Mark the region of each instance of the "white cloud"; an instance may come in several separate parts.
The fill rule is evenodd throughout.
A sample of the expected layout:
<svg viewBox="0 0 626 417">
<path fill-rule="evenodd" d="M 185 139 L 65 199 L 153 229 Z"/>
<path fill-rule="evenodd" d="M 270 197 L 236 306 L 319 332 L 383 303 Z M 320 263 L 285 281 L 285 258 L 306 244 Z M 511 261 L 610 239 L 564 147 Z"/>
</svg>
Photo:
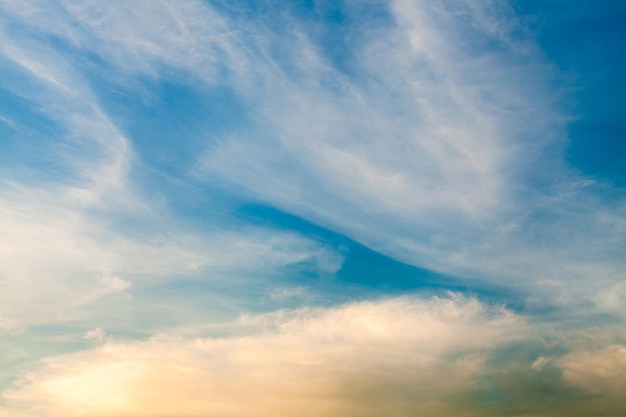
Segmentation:
<svg viewBox="0 0 626 417">
<path fill-rule="evenodd" d="M 163 334 L 141 342 L 108 342 L 99 347 L 78 353 L 48 358 L 26 375 L 18 387 L 3 394 L 9 408 L 8 415 L 55 415 L 128 416 L 219 415 L 223 416 L 328 415 L 365 416 L 384 411 L 385 415 L 403 415 L 409 410 L 423 409 L 423 415 L 436 415 L 446 408 L 441 400 L 446 395 L 470 388 L 474 377 L 482 371 L 485 351 L 520 336 L 526 326 L 523 319 L 504 309 L 485 305 L 474 299 L 454 297 L 423 300 L 408 297 L 350 304 L 334 308 L 281 311 L 260 316 L 245 317 L 233 325 L 248 329 L 242 335 L 225 338 L 184 338 Z"/>
<path fill-rule="evenodd" d="M 336 69 L 320 44 L 285 13 L 272 16 L 285 25 L 220 13 L 206 2 L 98 1 L 4 1 L 0 8 L 2 66 L 19 76 L 2 84 L 59 126 L 60 135 L 45 142 L 43 152 L 56 152 L 71 176 L 52 179 L 44 169 L 38 172 L 41 185 L 25 184 L 16 176 L 0 184 L 0 329 L 18 328 L 23 324 L 65 322 L 85 313 L 80 307 L 110 296 L 131 303 L 130 293 L 146 284 L 196 275 L 229 283 L 249 273 L 314 260 L 319 269 L 332 273 L 341 266 L 342 257 L 323 245 L 291 233 L 221 223 L 206 231 L 173 219 L 165 204 L 130 179 L 129 172 L 138 166 L 132 142 L 100 105 L 89 74 L 120 90 L 136 88 L 147 77 L 208 87 L 224 86 L 235 91 L 247 114 L 242 125 L 218 138 L 207 131 L 207 150 L 195 167 L 179 167 L 205 180 L 231 186 L 229 191 L 273 206 L 337 231 L 395 259 L 451 274 L 494 282 L 563 304 L 583 298 L 612 314 L 622 314 L 626 225 L 623 201 L 606 202 L 594 194 L 601 185 L 568 170 L 560 154 L 567 118 L 554 103 L 559 98 L 546 87 L 547 68 L 532 42 L 518 38 L 524 29 L 503 2 L 433 2 L 400 0 L 389 3 L 392 22 L 352 33 L 350 72 Z M 109 342 L 92 350 L 48 359 L 23 380 L 23 386 L 6 395 L 16 414 L 22 404 L 26 415 L 90 415 L 201 414 L 212 406 L 232 415 L 247 415 L 249 409 L 239 399 L 249 398 L 256 415 L 296 414 L 333 415 L 401 414 L 413 398 L 437 416 L 443 409 L 436 395 L 468 387 L 486 359 L 481 352 L 518 334 L 519 317 L 468 299 L 420 301 L 407 298 L 328 309 L 301 310 L 244 318 L 239 325 L 258 332 L 225 339 L 178 339 L 168 334 L 143 342 Z M 582 387 L 620 388 L 622 345 L 614 345 L 601 352 L 573 352 L 560 361 L 565 380 Z M 269 297 L 300 297 L 298 287 L 285 287 Z M 541 356 L 529 366 L 537 373 L 551 366 Z M 78 56 L 107 69 L 82 67 L 72 60 Z"/>
<path fill-rule="evenodd" d="M 84 339 L 89 340 L 100 342 L 104 340 L 105 334 L 105 332 L 100 328 L 96 328 L 96 329 L 86 332 L 83 337 Z"/>
<path fill-rule="evenodd" d="M 229 36 L 222 18 L 198 2 L 185 2 L 174 7 L 169 3 L 139 2 L 114 4 L 61 2 L 57 5 L 34 1 L 25 3 L 5 2 L 1 7 L 3 28 L 0 34 L 3 65 L 11 71 L 12 79 L 1 82 L 12 94 L 27 98 L 33 111 L 54 123 L 58 130 L 53 133 L 43 132 L 38 151 L 51 156 L 64 174 L 59 176 L 51 175 L 46 166 L 31 167 L 33 174 L 26 177 L 10 173 L 0 184 L 0 281 L 5 290 L 0 295 L 0 312 L 8 319 L 28 324 L 76 319 L 77 310 L 103 298 L 124 295 L 124 302 L 130 302 L 129 292 L 145 285 L 202 274 L 211 281 L 239 279 L 252 272 L 267 273 L 276 268 L 301 262 L 315 262 L 321 271 L 335 272 L 340 266 L 343 258 L 327 247 L 292 233 L 236 224 L 222 220 L 200 231 L 171 213 L 166 202 L 134 182 L 131 171 L 140 165 L 134 152 L 132 142 L 118 127 L 100 104 L 89 74 L 76 61 L 71 48 L 85 48 L 129 72 L 155 73 L 164 65 L 163 58 L 170 57 L 172 67 L 203 68 L 202 79 L 207 82 L 212 78 L 209 62 L 218 65 L 228 53 L 218 37 Z M 50 36 L 65 40 L 66 45 L 50 44 Z M 28 167 L 30 158 L 13 161 Z M 27 116 L 21 123 L 29 124 Z"/>
<path fill-rule="evenodd" d="M 186 1 L 174 7 L 168 2 L 103 3 L 99 2 L 63 3 L 51 10 L 40 3 L 7 3 L 3 8 L 12 18 L 64 39 L 75 49 L 100 56 L 112 70 L 100 75 L 119 88 L 132 88 L 134 77 L 148 76 L 207 86 L 221 85 L 234 90 L 246 111 L 245 123 L 216 139 L 214 132 L 206 132 L 208 151 L 195 167 L 181 167 L 208 181 L 233 185 L 230 191 L 290 212 L 339 232 L 398 260 L 449 274 L 489 281 L 546 294 L 551 301 L 588 298 L 624 279 L 624 203 L 610 204 L 593 194 L 600 185 L 568 169 L 561 154 L 568 117 L 555 103 L 560 99 L 548 84 L 553 73 L 512 9 L 503 3 L 466 1 L 437 3 L 398 0 L 388 4 L 392 20 L 363 30 L 355 26 L 349 36 L 350 72 L 339 71 L 325 54 L 325 46 L 284 12 L 273 16 L 285 25 L 271 25 L 260 16 L 252 22 L 243 14 L 222 13 L 206 2 Z M 43 78 L 67 87 L 66 77 L 49 71 Z M 351 4 L 346 13 L 359 13 L 359 6 Z M 19 60 L 37 74 L 45 74 L 32 65 Z"/>
<path fill-rule="evenodd" d="M 601 311 L 617 314 L 622 317 L 626 317 L 626 282 L 618 282 L 618 283 L 605 289 L 600 290 L 594 299 L 597 306 Z"/>
<path fill-rule="evenodd" d="M 546 364 L 550 362 L 550 358 L 545 358 L 547 357 L 540 356 L 531 364 L 531 368 L 535 370 L 541 370 Z"/>
<path fill-rule="evenodd" d="M 238 30 L 229 26 L 228 19 L 216 12 L 207 4 L 197 0 L 187 0 L 174 4 L 167 1 L 136 1 L 131 4 L 121 1 L 106 2 L 88 1 L 79 3 L 61 0 L 54 7 L 38 1 L 22 2 L 9 2 L 4 5 L 4 10 L 12 19 L 24 21 L 38 32 L 44 32 L 69 42 L 69 46 L 98 54 L 109 63 L 129 74 L 145 74 L 155 77 L 171 69 L 192 71 L 206 82 L 214 84 L 220 80 L 220 69 L 226 67 L 244 77 L 248 64 L 243 44 L 238 42 Z"/>
<path fill-rule="evenodd" d="M 104 297 L 129 291 L 135 283 L 140 286 L 201 274 L 212 280 L 224 280 L 226 275 L 240 278 L 254 271 L 260 273 L 298 262 L 315 262 L 320 269 L 333 273 L 341 266 L 342 257 L 331 249 L 297 235 L 263 228 L 216 229 L 208 236 L 178 229 L 166 215 L 153 215 L 134 220 L 140 225 L 159 225 L 152 232 L 144 233 L 109 226 L 105 219 L 76 208 L 58 204 L 53 194 L 22 189 L 17 194 L 4 193 L 0 210 L 0 281 L 5 289 L 0 296 L 0 310 L 8 320 L 18 320 L 24 323 L 66 320 L 73 310 Z"/>
<path fill-rule="evenodd" d="M 276 288 L 269 293 L 269 298 L 273 300 L 277 300 L 300 299 L 308 297 L 308 288 L 300 286 L 296 286 L 294 287 L 284 287 Z"/>
<path fill-rule="evenodd" d="M 591 294 L 624 279 L 624 246 L 620 231 L 624 229 L 623 205 L 613 205 L 590 193 L 587 181 L 567 167 L 560 152 L 567 117 L 554 103 L 558 96 L 547 88 L 550 70 L 531 41 L 517 37 L 524 29 L 507 6 L 467 2 L 435 6 L 425 2 L 393 1 L 394 27 L 376 28 L 371 35 L 355 34 L 363 42 L 355 45 L 354 74 L 345 75 L 325 61 L 322 46 L 293 39 L 285 45 L 300 71 L 286 78 L 276 78 L 268 67 L 260 90 L 264 93 L 254 108 L 259 126 L 213 144 L 198 169 L 200 176 L 220 178 L 244 190 L 245 195 L 319 223 L 404 262 L 463 277 L 485 280 L 547 295 L 548 301 L 589 299 Z M 294 51 L 307 49 L 305 57 Z M 547 282 L 559 283 L 549 289 Z"/>
<path fill-rule="evenodd" d="M 578 349 L 566 355 L 559 361 L 559 365 L 562 367 L 564 380 L 571 384 L 579 386 L 590 391 L 604 393 L 609 392 L 621 396 L 626 390 L 626 346 L 618 344 L 612 344 L 603 349 L 589 350 Z"/>
</svg>

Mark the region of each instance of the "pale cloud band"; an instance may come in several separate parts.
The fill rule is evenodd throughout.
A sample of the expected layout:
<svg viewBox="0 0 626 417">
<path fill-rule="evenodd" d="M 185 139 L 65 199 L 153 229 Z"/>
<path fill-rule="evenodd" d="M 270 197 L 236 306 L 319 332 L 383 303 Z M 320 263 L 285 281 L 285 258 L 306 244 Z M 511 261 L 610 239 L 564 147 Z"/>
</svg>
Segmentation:
<svg viewBox="0 0 626 417">
<path fill-rule="evenodd" d="M 182 337 L 172 333 L 163 333 L 144 341 L 124 342 L 109 339 L 91 350 L 48 358 L 32 369 L 14 389 L 5 392 L 4 399 L 12 416 L 193 416 L 270 416 L 295 414 L 305 416 L 404 416 L 418 414 L 428 416 L 453 415 L 499 415 L 498 401 L 491 405 L 480 400 L 490 391 L 500 398 L 546 400 L 533 391 L 542 378 L 552 378 L 550 400 L 557 402 L 546 412 L 525 405 L 534 416 L 565 415 L 575 407 L 584 413 L 616 411 L 625 405 L 621 395 L 626 367 L 626 347 L 615 344 L 598 351 L 574 351 L 558 359 L 556 368 L 544 359 L 541 364 L 516 358 L 497 364 L 490 357 L 506 352 L 511 345 L 523 346 L 537 331 L 526 318 L 498 306 L 490 306 L 452 293 L 449 297 L 425 299 L 406 297 L 356 303 L 325 309 L 284 310 L 259 316 L 246 316 L 229 325 L 242 333 L 226 337 Z M 562 379 L 552 374 L 561 367 Z M 596 395 L 591 403 L 584 399 Z"/>
</svg>

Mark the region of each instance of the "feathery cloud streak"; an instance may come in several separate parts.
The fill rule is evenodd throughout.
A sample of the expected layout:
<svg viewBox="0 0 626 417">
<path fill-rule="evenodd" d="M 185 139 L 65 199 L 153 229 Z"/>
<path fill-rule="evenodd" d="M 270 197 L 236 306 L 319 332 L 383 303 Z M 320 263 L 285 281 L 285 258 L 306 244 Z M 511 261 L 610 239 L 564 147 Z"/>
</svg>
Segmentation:
<svg viewBox="0 0 626 417">
<path fill-rule="evenodd" d="M 589 274 L 597 275 L 602 286 L 623 279 L 620 251 L 623 233 L 623 202 L 610 207 L 590 189 L 594 183 L 565 167 L 560 149 L 567 117 L 554 103 L 560 97 L 547 91 L 549 66 L 540 60 L 536 45 L 522 36 L 524 28 L 505 4 L 468 2 L 438 5 L 401 1 L 391 4 L 390 24 L 376 26 L 369 33 L 357 26 L 353 30 L 351 72 L 336 69 L 313 38 L 299 28 L 297 18 L 278 12 L 250 21 L 242 14 L 221 14 L 206 3 L 186 2 L 180 7 L 138 2 L 131 6 L 61 4 L 58 20 L 53 25 L 48 12 L 38 7 L 16 7 L 12 11 L 80 49 L 93 52 L 125 74 L 174 78 L 179 69 L 207 86 L 227 85 L 243 103 L 248 123 L 220 138 L 206 131 L 208 153 L 193 171 L 210 181 L 230 182 L 249 197 L 326 225 L 401 261 L 448 273 L 499 280 L 529 281 L 544 286 L 566 280 L 589 286 Z M 270 18 L 284 23 L 285 29 L 272 30 Z M 359 5 L 347 4 L 347 13 L 359 13 Z M 569 291 L 558 284 L 557 293 Z"/>
</svg>

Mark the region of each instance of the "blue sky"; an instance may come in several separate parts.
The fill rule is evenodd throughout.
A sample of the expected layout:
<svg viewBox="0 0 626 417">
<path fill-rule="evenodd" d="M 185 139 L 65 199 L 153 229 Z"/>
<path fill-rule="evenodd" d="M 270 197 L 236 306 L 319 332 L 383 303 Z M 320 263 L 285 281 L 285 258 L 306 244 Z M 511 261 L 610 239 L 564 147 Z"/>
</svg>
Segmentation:
<svg viewBox="0 0 626 417">
<path fill-rule="evenodd" d="M 626 409 L 626 199 L 624 42 L 626 9 L 622 2 L 506 1 L 179 1 L 3 1 L 0 7 L 0 416 L 276 416 L 380 416 L 622 415 Z"/>
</svg>

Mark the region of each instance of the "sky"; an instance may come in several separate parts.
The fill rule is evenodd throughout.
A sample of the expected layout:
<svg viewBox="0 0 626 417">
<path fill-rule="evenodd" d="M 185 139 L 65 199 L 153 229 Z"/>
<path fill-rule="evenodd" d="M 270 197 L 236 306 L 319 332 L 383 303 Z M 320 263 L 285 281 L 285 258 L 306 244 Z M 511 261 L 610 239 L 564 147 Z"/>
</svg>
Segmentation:
<svg viewBox="0 0 626 417">
<path fill-rule="evenodd" d="M 619 0 L 437 0 L 159 0 L 0 0 L 0 417 L 56 417 L 433 416 L 623 416 L 626 412 L 626 28 L 626 4 Z"/>
</svg>

